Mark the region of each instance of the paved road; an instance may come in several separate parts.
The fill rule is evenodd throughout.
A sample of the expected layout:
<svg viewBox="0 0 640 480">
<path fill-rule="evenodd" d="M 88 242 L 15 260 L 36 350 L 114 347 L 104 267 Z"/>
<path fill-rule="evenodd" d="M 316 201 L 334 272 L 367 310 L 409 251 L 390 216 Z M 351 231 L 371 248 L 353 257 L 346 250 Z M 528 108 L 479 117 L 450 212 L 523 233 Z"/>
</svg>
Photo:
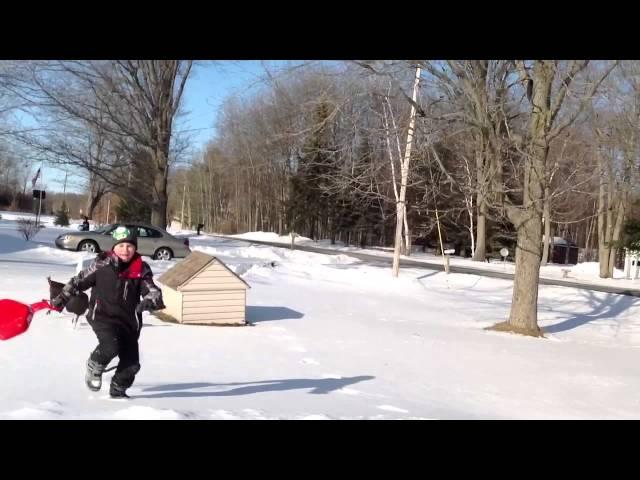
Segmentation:
<svg viewBox="0 0 640 480">
<path fill-rule="evenodd" d="M 599 285 L 556 279 L 539 278 L 539 283 L 545 285 L 551 285 L 584 289 L 609 293 L 640 297 L 640 289 Z M 374 262 L 392 265 L 392 258 L 363 253 L 351 252 L 346 252 L 309 246 L 295 245 L 295 249 L 305 251 L 333 255 L 345 254 L 369 262 Z M 478 275 L 495 278 L 513 280 L 514 275 L 510 273 L 488 270 L 471 267 L 450 265 L 450 271 L 453 273 L 461 273 Z M 444 271 L 443 264 L 429 263 L 420 261 L 401 259 L 400 265 L 405 267 L 420 268 L 439 271 Z M 211 236 L 232 240 L 278 247 L 283 248 L 290 248 L 282 243 L 242 239 L 240 238 L 208 234 Z"/>
</svg>

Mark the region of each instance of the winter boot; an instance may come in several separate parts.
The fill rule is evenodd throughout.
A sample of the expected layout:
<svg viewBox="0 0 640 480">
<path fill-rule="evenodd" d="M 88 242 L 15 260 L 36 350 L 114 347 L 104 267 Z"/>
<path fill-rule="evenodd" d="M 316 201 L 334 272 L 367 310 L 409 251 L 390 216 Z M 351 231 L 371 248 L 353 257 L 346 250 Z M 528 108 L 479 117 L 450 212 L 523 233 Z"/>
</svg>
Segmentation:
<svg viewBox="0 0 640 480">
<path fill-rule="evenodd" d="M 126 393 L 126 388 L 121 386 L 116 383 L 112 381 L 110 387 L 110 391 L 109 393 L 111 398 L 118 399 L 125 399 L 130 398 Z"/>
<path fill-rule="evenodd" d="M 87 368 L 85 378 L 85 382 L 88 388 L 92 391 L 96 392 L 100 390 L 102 383 L 102 373 L 104 372 L 105 366 L 98 363 L 90 359 L 87 362 Z"/>
</svg>

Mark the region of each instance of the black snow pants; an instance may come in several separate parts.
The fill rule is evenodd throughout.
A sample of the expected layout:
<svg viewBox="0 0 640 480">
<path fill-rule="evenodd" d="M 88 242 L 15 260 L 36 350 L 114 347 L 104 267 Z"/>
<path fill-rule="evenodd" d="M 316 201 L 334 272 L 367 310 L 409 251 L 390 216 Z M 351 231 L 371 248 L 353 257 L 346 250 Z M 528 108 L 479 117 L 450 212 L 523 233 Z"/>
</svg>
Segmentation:
<svg viewBox="0 0 640 480">
<path fill-rule="evenodd" d="M 139 337 L 139 332 L 133 332 L 129 329 L 116 323 L 112 323 L 92 322 L 92 327 L 98 339 L 99 344 L 91 354 L 90 359 L 106 367 L 113 358 L 119 356 L 119 363 L 115 374 L 112 379 L 112 382 L 125 389 L 130 387 L 133 383 L 136 375 L 140 370 L 138 341 Z"/>
</svg>

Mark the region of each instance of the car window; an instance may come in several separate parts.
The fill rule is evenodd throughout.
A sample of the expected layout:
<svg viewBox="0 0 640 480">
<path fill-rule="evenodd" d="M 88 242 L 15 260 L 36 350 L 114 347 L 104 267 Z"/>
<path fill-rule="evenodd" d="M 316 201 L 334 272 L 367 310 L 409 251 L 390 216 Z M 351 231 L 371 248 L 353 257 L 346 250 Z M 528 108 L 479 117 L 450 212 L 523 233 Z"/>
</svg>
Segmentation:
<svg viewBox="0 0 640 480">
<path fill-rule="evenodd" d="M 148 228 L 146 229 L 150 237 L 156 238 L 160 238 L 163 236 L 159 231 L 152 229 Z"/>
<path fill-rule="evenodd" d="M 149 237 L 151 236 L 146 228 L 142 227 L 137 227 L 138 231 L 138 237 L 144 238 Z"/>
<path fill-rule="evenodd" d="M 108 224 L 99 227 L 94 230 L 95 233 L 106 233 L 109 229 L 113 227 L 113 224 Z"/>
</svg>

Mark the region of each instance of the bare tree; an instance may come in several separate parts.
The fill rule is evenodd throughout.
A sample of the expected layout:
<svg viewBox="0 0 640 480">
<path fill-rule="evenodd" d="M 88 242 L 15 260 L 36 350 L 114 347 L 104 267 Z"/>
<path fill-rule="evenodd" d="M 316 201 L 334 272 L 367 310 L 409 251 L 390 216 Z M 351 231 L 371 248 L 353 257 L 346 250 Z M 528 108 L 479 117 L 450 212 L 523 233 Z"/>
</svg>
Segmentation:
<svg viewBox="0 0 640 480">
<path fill-rule="evenodd" d="M 397 277 L 399 273 L 399 264 L 402 239 L 402 232 L 404 227 L 406 232 L 406 238 L 405 243 L 407 247 L 407 252 L 410 246 L 408 226 L 406 223 L 406 194 L 410 163 L 415 124 L 416 110 L 414 104 L 412 104 L 409 119 L 409 123 L 405 148 L 403 157 L 399 157 L 400 161 L 400 188 L 398 193 L 394 177 L 394 191 L 397 197 L 396 212 L 396 228 L 392 272 L 393 277 Z M 416 103 L 421 73 L 421 69 L 418 65 L 415 69 L 415 76 L 413 88 L 412 99 L 413 103 Z M 391 155 L 392 150 L 389 146 L 389 152 L 392 169 L 393 172 L 394 161 Z"/>
<path fill-rule="evenodd" d="M 96 130 L 110 136 L 112 144 L 117 144 L 132 156 L 140 149 L 145 150 L 153 160 L 150 181 L 152 192 L 151 219 L 152 223 L 164 228 L 167 221 L 167 181 L 170 169 L 171 158 L 170 154 L 174 123 L 179 111 L 185 85 L 191 71 L 192 61 L 164 60 L 141 60 L 137 61 L 64 61 L 30 62 L 23 68 L 21 86 L 14 91 L 35 106 L 52 109 L 63 115 L 91 126 Z"/>
<path fill-rule="evenodd" d="M 476 199 L 475 206 L 477 211 L 475 244 L 473 250 L 473 261 L 484 261 L 486 254 L 486 236 L 490 204 L 501 204 L 500 191 L 493 190 L 491 186 L 501 183 L 500 160 L 503 154 L 503 140 L 510 113 L 507 107 L 512 62 L 500 60 L 425 62 L 424 67 L 435 87 L 441 101 L 445 103 L 440 115 L 441 119 L 448 123 L 454 121 L 471 131 L 473 151 Z M 468 168 L 468 160 L 464 165 Z"/>
<path fill-rule="evenodd" d="M 518 71 L 530 104 L 526 135 L 523 139 L 521 149 L 523 159 L 521 204 L 507 200 L 506 213 L 517 232 L 516 264 L 511 311 L 508 321 L 494 325 L 494 329 L 538 336 L 543 335 L 537 323 L 538 278 L 542 253 L 542 216 L 548 169 L 547 165 L 550 142 L 576 120 L 595 93 L 600 84 L 614 67 L 613 62 L 596 81 L 585 84 L 581 95 L 576 95 L 579 104 L 562 118 L 559 114 L 567 97 L 575 94 L 570 88 L 577 87 L 576 77 L 588 66 L 588 61 L 570 61 L 563 74 L 559 61 L 538 60 L 528 63 L 517 61 Z M 560 84 L 554 89 L 554 83 L 558 79 Z"/>
<path fill-rule="evenodd" d="M 553 248 L 552 213 L 552 201 L 554 197 L 552 194 L 552 186 L 559 171 L 560 166 L 564 159 L 565 152 L 570 140 L 569 134 L 560 142 L 555 143 L 561 143 L 560 151 L 552 156 L 552 144 L 550 147 L 549 161 L 546 163 L 547 169 L 546 173 L 545 188 L 542 219 L 544 228 L 543 241 L 543 246 L 541 263 L 542 267 L 548 263 L 550 247 Z"/>
<path fill-rule="evenodd" d="M 623 226 L 628 215 L 633 191 L 638 179 L 640 144 L 638 133 L 640 126 L 640 69 L 637 63 L 624 61 L 610 82 L 608 110 L 600 113 L 594 126 L 597 142 L 597 158 L 599 178 L 598 187 L 598 204 L 597 227 L 599 251 L 600 278 L 612 278 L 617 250 L 621 239 Z"/>
</svg>

